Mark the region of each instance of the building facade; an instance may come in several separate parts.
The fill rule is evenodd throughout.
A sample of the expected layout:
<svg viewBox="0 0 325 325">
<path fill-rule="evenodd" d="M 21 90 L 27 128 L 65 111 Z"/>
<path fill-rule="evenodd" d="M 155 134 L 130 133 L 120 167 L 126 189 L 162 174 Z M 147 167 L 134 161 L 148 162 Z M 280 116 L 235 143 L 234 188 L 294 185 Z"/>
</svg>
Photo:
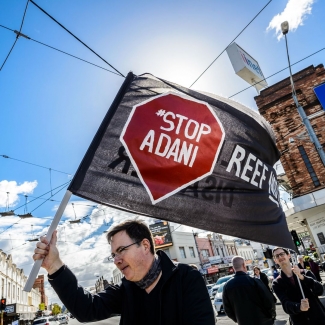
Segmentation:
<svg viewBox="0 0 325 325">
<path fill-rule="evenodd" d="M 46 309 L 47 309 L 48 303 L 48 298 L 45 293 L 44 282 L 44 275 L 39 275 L 35 281 L 33 287 L 34 289 L 38 289 L 41 294 L 41 304 L 44 304 L 45 308 Z"/>
<path fill-rule="evenodd" d="M 254 264 L 255 256 L 254 251 L 249 241 L 240 239 L 236 239 L 238 240 L 235 240 L 236 249 L 239 256 L 243 257 L 245 259 L 246 267 L 250 270 Z"/>
<path fill-rule="evenodd" d="M 313 143 L 309 140 L 306 129 L 300 117 L 292 97 L 291 79 L 287 78 L 261 91 L 260 96 L 254 97 L 260 113 L 271 125 L 275 134 L 278 148 L 281 153 L 280 159 L 290 186 L 293 198 L 298 197 L 325 188 L 325 168 L 317 152 Z M 323 148 L 325 148 L 325 112 L 314 92 L 315 87 L 325 82 L 325 72 L 323 64 L 315 66 L 310 66 L 293 75 L 294 82 L 298 101 L 303 108 Z"/>
<path fill-rule="evenodd" d="M 296 230 L 298 234 L 309 233 L 311 245 L 315 247 L 319 255 L 325 253 L 325 168 L 314 145 L 309 139 L 305 125 L 303 124 L 293 100 L 290 79 L 287 78 L 261 91 L 260 95 L 255 98 L 259 111 L 271 125 L 275 134 L 278 148 L 281 153 L 281 161 L 285 174 L 277 176 L 281 187 L 292 195 L 292 206 L 283 205 L 288 225 L 290 230 Z M 303 108 L 316 134 L 323 149 L 325 148 L 325 111 L 314 92 L 314 88 L 325 83 L 325 67 L 321 64 L 316 66 L 310 66 L 294 74 L 293 79 L 299 103 Z M 301 253 L 305 249 L 301 247 Z"/>
<path fill-rule="evenodd" d="M 19 319 L 22 324 L 26 321 L 33 320 L 41 302 L 41 293 L 38 288 L 34 289 L 34 288 L 28 293 L 23 290 L 27 280 L 27 278 L 24 274 L 23 270 L 16 267 L 12 260 L 12 256 L 7 254 L 0 250 L 0 291 L 3 298 L 6 298 L 6 306 L 5 315 L 3 319 L 3 325 L 11 324 L 15 320 Z"/>
</svg>

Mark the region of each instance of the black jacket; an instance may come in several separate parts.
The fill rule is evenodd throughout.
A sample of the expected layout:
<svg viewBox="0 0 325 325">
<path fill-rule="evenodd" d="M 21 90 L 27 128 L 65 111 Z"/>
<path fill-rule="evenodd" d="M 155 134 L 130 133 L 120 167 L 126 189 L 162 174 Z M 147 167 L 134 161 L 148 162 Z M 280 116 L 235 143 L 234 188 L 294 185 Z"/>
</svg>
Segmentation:
<svg viewBox="0 0 325 325">
<path fill-rule="evenodd" d="M 269 284 L 269 280 L 267 275 L 265 273 L 261 272 L 260 275 L 260 279 L 264 284 L 267 288 L 269 291 L 270 289 Z"/>
<path fill-rule="evenodd" d="M 298 263 L 298 267 L 301 269 L 306 269 L 308 266 L 310 269 L 310 264 L 308 262 L 304 262 L 304 267 L 300 264 L 302 263 Z"/>
<path fill-rule="evenodd" d="M 287 276 L 281 271 L 279 276 L 273 282 L 273 287 L 274 291 L 281 302 L 284 310 L 287 314 L 289 314 L 293 325 L 325 325 L 325 309 L 319 299 L 318 296 L 323 293 L 323 286 L 315 280 L 313 274 L 309 271 L 307 271 L 304 280 L 300 281 L 306 298 L 308 297 L 310 309 L 304 312 L 300 310 L 300 305 L 302 296 L 298 282 L 297 277 L 294 275 L 295 286 L 293 286 Z"/>
<path fill-rule="evenodd" d="M 161 250 L 156 253 L 161 257 L 162 275 L 159 281 L 162 281 L 160 296 L 160 313 L 157 317 L 160 321 L 157 325 L 215 325 L 215 318 L 211 301 L 209 297 L 208 292 L 201 275 L 198 271 L 185 264 L 179 264 L 175 265 Z M 76 319 L 81 322 L 88 322 L 101 320 L 121 314 L 120 324 L 126 325 L 141 325 L 137 320 L 140 314 L 145 312 L 145 306 L 141 305 L 138 298 L 143 292 L 136 284 L 123 278 L 121 285 L 111 285 L 107 287 L 105 291 L 92 295 L 84 290 L 77 284 L 77 280 L 73 273 L 66 266 L 63 271 L 53 279 L 49 281 L 63 303 Z"/>
<path fill-rule="evenodd" d="M 270 325 L 274 323 L 275 313 L 275 306 L 272 294 L 266 287 L 263 282 L 258 279 L 251 277 L 244 272 L 236 272 L 235 276 L 226 283 L 223 289 L 223 301 L 224 309 L 229 318 L 241 325 Z"/>
</svg>

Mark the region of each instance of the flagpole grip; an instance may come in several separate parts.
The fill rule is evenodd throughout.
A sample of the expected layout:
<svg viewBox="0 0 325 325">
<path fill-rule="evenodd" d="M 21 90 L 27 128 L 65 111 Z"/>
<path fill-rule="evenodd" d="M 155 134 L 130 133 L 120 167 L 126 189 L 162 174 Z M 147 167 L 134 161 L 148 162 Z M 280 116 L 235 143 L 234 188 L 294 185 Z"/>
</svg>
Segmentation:
<svg viewBox="0 0 325 325">
<path fill-rule="evenodd" d="M 305 297 L 302 287 L 301 282 L 298 275 L 296 275 L 297 279 L 300 289 L 303 299 L 305 299 Z M 298 262 L 298 258 L 297 253 L 293 250 L 295 256 L 296 262 L 296 263 Z M 295 265 L 294 262 L 293 265 Z M 290 248 L 289 251 L 290 253 Z"/>
<path fill-rule="evenodd" d="M 65 209 L 67 205 L 72 194 L 73 193 L 68 190 L 67 190 L 61 202 L 47 233 L 46 237 L 47 241 L 50 241 L 53 233 L 54 231 L 57 227 L 59 223 Z M 24 288 L 23 291 L 28 292 L 30 292 L 33 286 L 41 266 L 43 259 L 41 260 L 36 260 L 30 273 Z"/>
<path fill-rule="evenodd" d="M 298 283 L 303 297 L 304 300 L 305 298 L 305 297 L 302 287 L 300 280 L 298 276 L 299 275 L 295 275 L 297 276 Z"/>
</svg>

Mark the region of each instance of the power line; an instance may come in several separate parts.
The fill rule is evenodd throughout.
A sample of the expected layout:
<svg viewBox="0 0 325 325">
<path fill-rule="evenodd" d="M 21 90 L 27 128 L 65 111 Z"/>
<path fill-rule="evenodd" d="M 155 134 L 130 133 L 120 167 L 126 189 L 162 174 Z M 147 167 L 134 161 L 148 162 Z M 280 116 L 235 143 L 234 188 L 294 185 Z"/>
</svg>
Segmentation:
<svg viewBox="0 0 325 325">
<path fill-rule="evenodd" d="M 60 188 L 59 190 L 55 193 L 52 195 L 51 195 L 49 199 L 54 196 L 62 190 L 64 189 L 64 188 L 70 181 L 66 183 L 65 183 L 62 185 L 57 187 L 56 189 L 59 188 Z M 6 231 L 11 228 L 16 224 L 18 224 L 21 220 L 25 220 L 22 218 L 17 222 L 16 222 L 10 226 L 6 228 L 1 232 L 0 231 L 0 235 Z M 31 211 L 37 210 L 36 209 L 38 208 L 45 203 L 46 203 L 46 201 L 44 202 L 40 205 Z M 42 196 L 48 193 L 50 192 L 48 192 L 42 195 Z M 14 209 L 17 210 L 18 208 Z M 23 206 L 18 207 L 20 208 L 21 207 Z M 29 202 L 30 203 L 33 201 Z M 60 187 L 61 187 L 62 187 L 61 189 Z"/>
<path fill-rule="evenodd" d="M 111 73 L 116 75 L 122 77 L 121 74 L 119 74 L 115 72 L 100 66 L 91 62 L 81 58 L 69 53 L 52 46 L 45 43 L 39 41 L 30 37 L 27 37 L 27 40 L 28 39 L 44 46 L 59 52 L 84 62 L 94 66 Z M 7 27 L 0 24 L 0 27 L 4 28 L 13 32 L 15 32 L 16 31 L 12 29 Z"/>
<path fill-rule="evenodd" d="M 23 26 L 24 21 L 27 9 L 29 1 L 30 0 L 27 0 L 26 6 L 24 12 L 21 24 L 20 29 L 16 36 L 16 38 L 9 52 L 2 65 L 1 66 L 0 71 L 1 71 L 10 55 L 12 51 L 15 46 L 18 39 L 20 35 L 21 30 Z"/>
<path fill-rule="evenodd" d="M 0 155 L 0 157 L 7 158 L 5 159 L 10 159 L 24 163 L 28 164 L 42 168 L 52 170 L 50 171 L 54 171 L 60 173 L 65 174 L 69 176 L 73 176 L 69 173 L 68 173 L 47 167 L 33 163 L 29 162 L 14 158 L 10 157 L 6 155 Z"/>
<path fill-rule="evenodd" d="M 21 32 L 23 25 L 27 9 L 29 2 L 29 0 L 27 0 L 26 6 L 25 9 L 22 20 L 21 25 L 19 31 L 20 32 Z"/>
<path fill-rule="evenodd" d="M 114 67 L 110 64 L 98 54 L 82 41 L 70 31 L 60 23 L 53 17 L 38 5 L 32 0 L 29 1 L 32 3 L 39 9 L 55 22 L 65 30 L 82 44 L 86 47 L 98 57 L 107 64 L 118 73 L 123 77 L 125 78 L 125 76 Z"/>
<path fill-rule="evenodd" d="M 191 88 L 201 77 L 214 63 L 226 50 L 229 46 L 230 45 L 241 35 L 244 31 L 257 17 L 272 1 L 273 0 L 270 0 L 254 17 L 240 32 L 227 46 L 212 62 L 200 75 L 190 86 L 189 88 Z"/>
<path fill-rule="evenodd" d="M 277 74 L 289 68 L 290 67 L 286 67 L 273 74 L 254 84 L 238 92 L 227 98 L 229 99 L 244 91 L 245 91 L 250 88 L 253 87 L 271 77 L 272 77 Z M 324 50 L 325 48 L 325 47 L 311 54 L 292 64 L 290 65 L 292 66 L 299 63 L 308 58 Z"/>
<path fill-rule="evenodd" d="M 124 77 L 124 76 L 115 72 L 100 66 L 83 59 L 76 56 L 68 53 L 59 49 L 36 40 L 32 38 L 29 39 L 31 40 L 42 45 L 50 48 L 57 51 L 72 57 L 89 64 L 111 73 L 119 76 Z"/>
<path fill-rule="evenodd" d="M 18 38 L 17 36 L 9 52 L 2 65 L 0 69 L 0 71 L 1 71 L 10 55 L 14 47 L 15 46 L 18 39 Z"/>
</svg>

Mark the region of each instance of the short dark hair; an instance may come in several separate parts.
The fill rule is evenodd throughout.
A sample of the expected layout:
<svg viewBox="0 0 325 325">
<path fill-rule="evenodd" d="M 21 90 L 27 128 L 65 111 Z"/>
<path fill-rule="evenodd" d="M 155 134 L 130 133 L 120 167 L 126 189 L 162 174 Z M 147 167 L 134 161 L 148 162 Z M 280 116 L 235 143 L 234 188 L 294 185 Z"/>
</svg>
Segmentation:
<svg viewBox="0 0 325 325">
<path fill-rule="evenodd" d="M 130 238 L 135 242 L 139 242 L 143 240 L 143 239 L 147 239 L 150 243 L 150 251 L 154 256 L 155 252 L 155 249 L 153 237 L 147 225 L 141 220 L 127 220 L 112 228 L 107 234 L 107 239 L 109 243 L 111 242 L 111 238 L 117 233 L 121 231 L 125 231 Z"/>
<path fill-rule="evenodd" d="M 279 250 L 277 249 L 281 249 L 287 254 L 285 255 L 289 255 L 289 253 L 288 249 L 281 247 L 277 247 L 273 249 L 272 252 L 273 258 L 274 256 L 274 251 Z"/>
</svg>

